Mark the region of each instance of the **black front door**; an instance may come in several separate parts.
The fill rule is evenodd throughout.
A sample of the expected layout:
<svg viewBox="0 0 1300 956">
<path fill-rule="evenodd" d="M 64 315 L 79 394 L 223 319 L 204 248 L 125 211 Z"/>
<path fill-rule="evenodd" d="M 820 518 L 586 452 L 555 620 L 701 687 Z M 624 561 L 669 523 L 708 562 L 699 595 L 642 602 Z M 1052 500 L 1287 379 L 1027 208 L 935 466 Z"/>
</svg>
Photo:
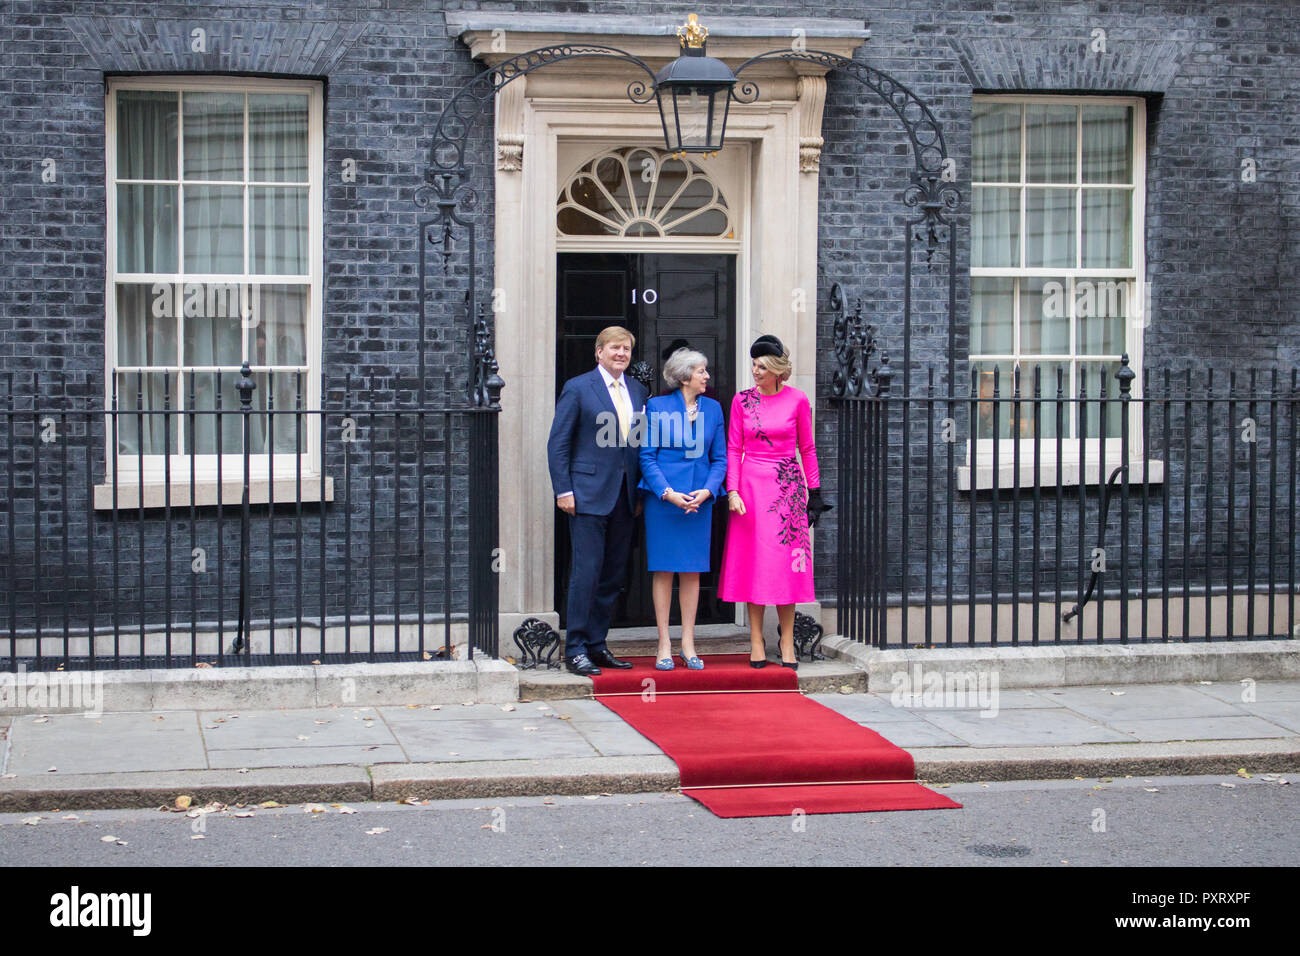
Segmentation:
<svg viewBox="0 0 1300 956">
<path fill-rule="evenodd" d="M 734 392 L 735 256 L 715 254 L 560 253 L 557 270 L 557 395 L 565 380 L 594 368 L 595 337 L 608 325 L 621 325 L 633 333 L 637 340 L 629 373 L 641 379 L 652 396 L 670 389 L 661 377 L 664 360 L 676 348 L 687 346 L 707 356 L 711 378 L 709 396 L 718 399 L 727 415 Z M 655 621 L 642 529 L 639 525 L 629 565 L 628 586 L 615 608 L 613 627 L 653 625 Z M 702 575 L 697 624 L 731 623 L 734 605 L 717 600 L 716 589 L 726 522 L 726 504 L 714 508 L 711 572 Z M 556 607 L 565 626 L 570 547 L 567 519 L 557 509 L 555 566 Z M 675 600 L 672 623 L 679 623 Z"/>
</svg>

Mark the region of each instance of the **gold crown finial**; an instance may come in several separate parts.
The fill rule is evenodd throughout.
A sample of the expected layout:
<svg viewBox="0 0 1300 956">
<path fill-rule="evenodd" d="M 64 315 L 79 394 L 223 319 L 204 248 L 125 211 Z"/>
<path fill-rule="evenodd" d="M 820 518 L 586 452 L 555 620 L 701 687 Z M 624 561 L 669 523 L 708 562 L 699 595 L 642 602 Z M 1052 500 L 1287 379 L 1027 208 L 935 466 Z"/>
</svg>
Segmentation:
<svg viewBox="0 0 1300 956">
<path fill-rule="evenodd" d="M 691 12 L 687 19 L 687 23 L 677 28 L 677 33 L 681 46 L 695 48 L 703 47 L 708 35 L 708 29 L 699 23 L 697 14 Z"/>
</svg>

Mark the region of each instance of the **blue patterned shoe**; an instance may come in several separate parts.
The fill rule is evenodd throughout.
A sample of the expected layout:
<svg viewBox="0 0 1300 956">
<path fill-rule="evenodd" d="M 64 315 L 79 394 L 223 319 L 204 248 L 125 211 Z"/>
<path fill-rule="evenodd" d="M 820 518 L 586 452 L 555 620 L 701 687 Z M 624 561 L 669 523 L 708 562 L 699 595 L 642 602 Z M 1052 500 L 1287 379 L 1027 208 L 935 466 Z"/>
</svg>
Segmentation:
<svg viewBox="0 0 1300 956">
<path fill-rule="evenodd" d="M 655 665 L 655 670 L 666 671 L 674 670 L 674 665 L 672 658 L 665 658 L 657 661 Z"/>
<path fill-rule="evenodd" d="M 704 669 L 704 665 L 701 659 L 697 656 L 687 657 L 682 653 L 681 657 L 686 667 L 691 670 L 700 670 Z"/>
</svg>

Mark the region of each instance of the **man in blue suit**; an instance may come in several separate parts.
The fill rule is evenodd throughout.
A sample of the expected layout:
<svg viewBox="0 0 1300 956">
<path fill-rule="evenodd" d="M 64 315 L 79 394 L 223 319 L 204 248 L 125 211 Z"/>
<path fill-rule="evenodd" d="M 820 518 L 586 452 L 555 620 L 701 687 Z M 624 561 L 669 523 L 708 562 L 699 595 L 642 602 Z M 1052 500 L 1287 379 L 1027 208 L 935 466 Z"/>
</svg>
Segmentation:
<svg viewBox="0 0 1300 956">
<path fill-rule="evenodd" d="M 620 326 L 604 328 L 596 340 L 596 369 L 566 381 L 559 398 L 547 445 L 549 470 L 558 508 L 570 516 L 571 556 L 564 657 L 569 671 L 586 677 L 600 674 L 600 667 L 631 668 L 632 664 L 614 658 L 605 642 L 615 601 L 625 582 L 627 563 L 640 505 L 637 489 L 640 479 L 638 437 L 645 425 L 636 421 L 643 413 L 647 395 L 640 383 L 625 376 L 635 342 L 633 335 Z"/>
</svg>

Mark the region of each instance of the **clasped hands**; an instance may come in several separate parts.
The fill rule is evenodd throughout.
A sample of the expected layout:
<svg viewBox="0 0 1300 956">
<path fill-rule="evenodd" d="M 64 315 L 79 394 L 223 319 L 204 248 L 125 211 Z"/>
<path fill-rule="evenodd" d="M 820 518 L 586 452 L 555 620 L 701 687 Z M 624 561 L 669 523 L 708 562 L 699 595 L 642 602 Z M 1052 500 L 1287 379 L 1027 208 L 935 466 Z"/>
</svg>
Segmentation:
<svg viewBox="0 0 1300 956">
<path fill-rule="evenodd" d="M 708 489 L 698 489 L 687 494 L 671 491 L 665 495 L 664 499 L 680 508 L 688 514 L 697 512 L 701 506 L 709 500 L 711 494 Z"/>
</svg>

